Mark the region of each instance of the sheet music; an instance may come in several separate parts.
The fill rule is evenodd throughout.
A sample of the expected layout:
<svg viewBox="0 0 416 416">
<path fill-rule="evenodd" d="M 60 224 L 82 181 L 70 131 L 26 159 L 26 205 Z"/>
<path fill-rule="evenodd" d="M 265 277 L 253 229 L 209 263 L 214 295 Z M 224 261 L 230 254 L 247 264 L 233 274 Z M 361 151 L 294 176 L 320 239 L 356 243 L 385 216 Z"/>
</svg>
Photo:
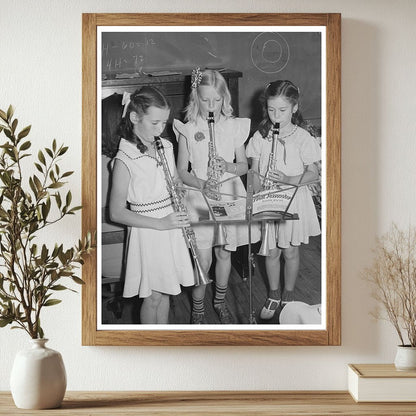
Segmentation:
<svg viewBox="0 0 416 416">
<path fill-rule="evenodd" d="M 235 199 L 237 200 L 227 201 L 217 201 L 209 199 L 208 200 L 210 206 L 214 215 L 217 220 L 225 219 L 229 220 L 230 219 L 244 219 L 246 210 L 246 198 Z"/>
<path fill-rule="evenodd" d="M 289 187 L 281 187 L 281 189 L 273 190 L 268 190 L 262 191 L 253 195 L 253 215 L 258 213 L 267 211 L 276 212 L 285 212 L 293 214 L 290 208 L 290 203 L 293 197 L 296 188 L 287 186 Z"/>
</svg>

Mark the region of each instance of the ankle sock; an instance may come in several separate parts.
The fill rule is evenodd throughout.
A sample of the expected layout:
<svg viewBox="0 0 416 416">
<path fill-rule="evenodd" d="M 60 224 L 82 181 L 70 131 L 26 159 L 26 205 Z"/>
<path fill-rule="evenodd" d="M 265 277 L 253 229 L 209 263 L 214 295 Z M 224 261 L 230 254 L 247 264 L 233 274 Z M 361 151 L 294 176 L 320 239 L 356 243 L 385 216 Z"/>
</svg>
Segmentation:
<svg viewBox="0 0 416 416">
<path fill-rule="evenodd" d="M 284 290 L 282 297 L 282 301 L 285 302 L 290 302 L 294 301 L 294 292 L 293 290 L 289 291 L 290 290 Z"/>
<path fill-rule="evenodd" d="M 218 305 L 225 302 L 225 297 L 227 289 L 227 286 L 220 286 L 217 284 L 216 283 L 216 288 L 214 300 L 214 306 Z"/>
<path fill-rule="evenodd" d="M 281 293 L 280 289 L 275 289 L 277 290 L 270 290 L 269 293 L 269 298 L 276 300 L 280 300 L 281 298 Z"/>
<path fill-rule="evenodd" d="M 192 312 L 198 313 L 200 314 L 204 314 L 204 309 L 205 311 L 204 304 L 204 298 L 200 299 L 193 298 L 192 301 Z"/>
</svg>

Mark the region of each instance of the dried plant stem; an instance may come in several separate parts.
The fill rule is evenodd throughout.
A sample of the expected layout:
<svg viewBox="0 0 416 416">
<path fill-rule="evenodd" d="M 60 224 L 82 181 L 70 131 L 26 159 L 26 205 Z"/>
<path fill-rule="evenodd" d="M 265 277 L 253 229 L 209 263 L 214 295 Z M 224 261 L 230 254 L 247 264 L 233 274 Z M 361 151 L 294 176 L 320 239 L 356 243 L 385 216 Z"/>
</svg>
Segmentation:
<svg viewBox="0 0 416 416">
<path fill-rule="evenodd" d="M 416 232 L 416 228 L 409 227 L 407 231 L 400 230 L 396 224 L 392 224 L 390 231 L 378 239 L 374 251 L 375 256 L 372 267 L 365 269 L 362 276 L 371 283 L 374 289 L 373 296 L 383 307 L 385 314 L 381 313 L 374 314 L 377 318 L 388 320 L 394 327 L 402 345 L 416 346 Z"/>
</svg>

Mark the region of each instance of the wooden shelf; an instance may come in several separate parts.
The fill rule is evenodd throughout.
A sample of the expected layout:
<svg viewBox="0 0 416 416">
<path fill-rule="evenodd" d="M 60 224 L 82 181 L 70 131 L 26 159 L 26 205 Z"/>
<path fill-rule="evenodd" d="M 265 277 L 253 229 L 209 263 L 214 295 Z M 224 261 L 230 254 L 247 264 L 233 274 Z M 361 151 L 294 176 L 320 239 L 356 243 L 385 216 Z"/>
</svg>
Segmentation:
<svg viewBox="0 0 416 416">
<path fill-rule="evenodd" d="M 322 416 L 329 415 L 395 416 L 406 415 L 415 415 L 415 403 L 355 403 L 351 396 L 345 391 L 279 391 L 241 391 L 237 392 L 211 391 L 187 392 L 183 391 L 167 392 L 131 392 L 67 392 L 61 408 L 42 411 L 17 409 L 14 405 L 10 392 L 0 392 L 0 415 L 35 415 L 44 414 L 48 416 L 70 415 L 74 416 L 87 415 L 115 415 L 119 416 L 136 415 L 167 415 L 172 416 L 195 415 L 271 415 L 275 416 L 306 415 Z"/>
</svg>

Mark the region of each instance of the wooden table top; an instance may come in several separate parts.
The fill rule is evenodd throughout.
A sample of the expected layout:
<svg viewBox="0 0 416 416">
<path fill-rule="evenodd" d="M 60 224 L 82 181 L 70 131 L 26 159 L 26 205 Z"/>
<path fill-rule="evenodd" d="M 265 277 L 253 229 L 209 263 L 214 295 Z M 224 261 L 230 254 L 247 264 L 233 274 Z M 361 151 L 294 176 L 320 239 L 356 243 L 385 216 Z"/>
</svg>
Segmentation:
<svg viewBox="0 0 416 416">
<path fill-rule="evenodd" d="M 416 415 L 416 403 L 355 403 L 351 396 L 345 391 L 242 391 L 235 392 L 226 391 L 209 391 L 187 392 L 183 391 L 165 392 L 142 392 L 131 391 L 127 392 L 67 392 L 61 408 L 42 411 L 17 409 L 9 392 L 0 392 L 0 415 L 36 415 L 43 414 L 48 416 L 71 415 L 75 416 L 84 415 L 110 415 L 115 416 L 138 415 L 167 415 L 171 416 L 198 415 L 208 416 L 213 415 L 268 415 L 272 416 L 312 415 L 316 416 L 335 415 L 354 415 L 383 416 Z"/>
</svg>

